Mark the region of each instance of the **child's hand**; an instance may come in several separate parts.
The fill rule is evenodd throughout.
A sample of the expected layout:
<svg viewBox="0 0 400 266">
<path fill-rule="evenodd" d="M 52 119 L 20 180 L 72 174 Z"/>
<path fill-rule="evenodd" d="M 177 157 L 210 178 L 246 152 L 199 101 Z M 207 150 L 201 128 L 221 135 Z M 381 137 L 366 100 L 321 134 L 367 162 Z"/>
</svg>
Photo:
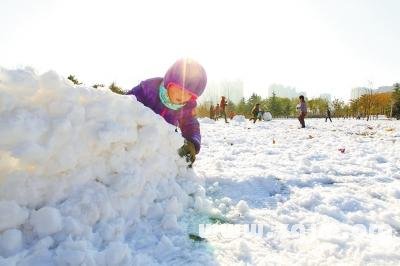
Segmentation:
<svg viewBox="0 0 400 266">
<path fill-rule="evenodd" d="M 178 154 L 182 157 L 186 157 L 187 161 L 187 162 L 191 162 L 192 165 L 196 158 L 196 152 L 195 147 L 193 143 L 189 141 L 185 141 L 184 145 L 178 150 Z"/>
</svg>

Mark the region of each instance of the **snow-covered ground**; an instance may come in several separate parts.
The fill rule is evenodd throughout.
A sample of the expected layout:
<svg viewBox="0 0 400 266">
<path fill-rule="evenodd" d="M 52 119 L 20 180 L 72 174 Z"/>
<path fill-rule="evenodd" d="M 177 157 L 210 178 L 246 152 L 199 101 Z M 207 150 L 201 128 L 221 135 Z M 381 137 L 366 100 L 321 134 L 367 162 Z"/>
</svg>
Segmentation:
<svg viewBox="0 0 400 266">
<path fill-rule="evenodd" d="M 74 86 L 53 72 L 38 75 L 32 69 L 8 70 L 0 69 L 0 265 L 274 265 L 321 265 L 400 264 L 400 152 L 400 123 L 396 121 L 377 121 L 335 120 L 332 124 L 320 120 L 307 120 L 308 128 L 299 130 L 297 120 L 276 120 L 254 124 L 239 116 L 228 124 L 201 118 L 203 145 L 193 169 L 188 169 L 184 160 L 176 154 L 183 141 L 177 132 L 158 116 L 131 97 L 117 95 L 105 90 Z M 211 232 L 200 224 L 213 224 L 215 231 Z M 247 232 L 245 226 L 253 223 L 253 228 Z M 189 237 L 191 233 L 205 238 Z"/>
<path fill-rule="evenodd" d="M 215 123 L 205 118 L 202 123 L 203 147 L 196 163 L 197 173 L 207 179 L 207 194 L 230 224 L 255 224 L 263 229 L 262 235 L 245 234 L 231 235 L 221 226 L 209 234 L 207 244 L 212 248 L 215 262 L 224 265 L 329 265 L 400 264 L 400 121 L 335 120 L 326 124 L 324 120 L 308 119 L 306 129 L 299 129 L 298 120 L 276 120 L 254 124 L 240 119 L 227 124 L 222 121 Z"/>
</svg>

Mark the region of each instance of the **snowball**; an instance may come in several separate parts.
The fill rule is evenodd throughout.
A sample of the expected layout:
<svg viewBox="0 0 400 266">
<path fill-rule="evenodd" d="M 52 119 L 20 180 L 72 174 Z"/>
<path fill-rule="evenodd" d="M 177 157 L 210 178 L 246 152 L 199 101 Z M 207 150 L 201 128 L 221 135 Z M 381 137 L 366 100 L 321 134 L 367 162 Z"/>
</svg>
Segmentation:
<svg viewBox="0 0 400 266">
<path fill-rule="evenodd" d="M 269 112 L 265 112 L 262 117 L 263 120 L 266 121 L 271 121 L 272 119 L 272 114 Z"/>
<path fill-rule="evenodd" d="M 23 209 L 16 203 L 12 201 L 0 201 L 0 232 L 7 229 L 16 228 L 25 222 L 28 217 L 29 214 L 27 210 Z"/>
<path fill-rule="evenodd" d="M 236 206 L 236 207 L 238 210 L 240 214 L 244 214 L 248 212 L 249 211 L 249 207 L 246 201 L 242 200 L 240 200 Z"/>
<path fill-rule="evenodd" d="M 44 207 L 36 211 L 35 211 L 31 214 L 30 221 L 29 221 L 38 235 L 41 236 L 45 236 L 53 234 L 61 230 L 62 228 L 62 219 L 59 210 L 51 207 Z"/>
</svg>

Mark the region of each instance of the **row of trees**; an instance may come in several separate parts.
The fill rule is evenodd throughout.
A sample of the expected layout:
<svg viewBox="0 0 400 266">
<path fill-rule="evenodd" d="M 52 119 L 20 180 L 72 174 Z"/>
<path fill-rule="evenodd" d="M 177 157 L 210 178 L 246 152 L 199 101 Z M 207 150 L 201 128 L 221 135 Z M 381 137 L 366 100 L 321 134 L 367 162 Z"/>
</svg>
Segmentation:
<svg viewBox="0 0 400 266">
<path fill-rule="evenodd" d="M 393 92 L 381 93 L 375 93 L 371 90 L 367 91 L 367 93 L 363 95 L 356 99 L 351 100 L 350 103 L 346 104 L 342 101 L 334 102 L 334 108 L 336 116 L 349 117 L 362 117 L 368 120 L 376 116 L 380 115 L 384 115 L 388 117 L 395 117 L 400 120 L 400 84 L 397 83 L 393 85 L 394 89 Z"/>
<path fill-rule="evenodd" d="M 388 117 L 395 117 L 400 119 L 400 83 L 395 83 L 393 92 L 381 93 L 373 93 L 372 90 L 358 98 L 346 103 L 343 100 L 335 99 L 331 102 L 323 98 L 319 98 L 307 99 L 309 117 L 326 117 L 328 107 L 331 111 L 333 117 L 364 118 L 368 120 L 379 115 L 385 115 Z M 278 97 L 274 94 L 268 98 L 263 98 L 256 94 L 252 94 L 248 99 L 242 98 L 240 102 L 236 104 L 229 102 L 227 114 L 239 114 L 248 117 L 252 116 L 251 111 L 256 103 L 260 103 L 261 109 L 269 112 L 275 117 L 287 118 L 297 116 L 297 112 L 296 107 L 298 103 L 298 99 L 293 99 Z M 209 115 L 209 110 L 211 103 L 207 102 L 198 106 L 197 112 L 200 117 L 205 117 Z"/>
<path fill-rule="evenodd" d="M 113 82 L 108 86 L 108 90 L 109 89 L 115 93 L 120 94 L 125 94 L 125 92 L 121 87 L 117 86 L 115 82 Z M 73 75 L 69 75 L 68 78 L 73 84 L 77 85 L 81 85 L 82 83 Z M 96 88 L 103 88 L 106 86 L 103 84 L 95 84 L 91 87 L 98 89 Z"/>
</svg>

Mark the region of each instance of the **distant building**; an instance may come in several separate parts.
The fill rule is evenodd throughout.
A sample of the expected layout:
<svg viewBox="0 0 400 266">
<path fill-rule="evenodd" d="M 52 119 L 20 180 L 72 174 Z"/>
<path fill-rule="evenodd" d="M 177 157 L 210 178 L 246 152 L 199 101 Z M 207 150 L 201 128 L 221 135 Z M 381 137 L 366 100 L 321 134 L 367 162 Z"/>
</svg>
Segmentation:
<svg viewBox="0 0 400 266">
<path fill-rule="evenodd" d="M 323 93 L 322 95 L 321 93 L 319 97 L 326 100 L 326 101 L 331 102 L 332 97 L 331 94 L 327 93 Z"/>
<path fill-rule="evenodd" d="M 220 100 L 220 96 L 224 96 L 228 98 L 228 100 L 236 104 L 240 102 L 240 101 L 244 96 L 244 85 L 242 80 L 236 79 L 238 80 L 225 80 L 218 82 L 214 81 L 208 82 L 206 89 L 202 95 L 199 100 L 202 102 L 210 102 L 214 104 L 218 103 Z"/>
<path fill-rule="evenodd" d="M 369 92 L 371 92 L 371 89 L 366 87 L 356 87 L 351 90 L 351 100 L 356 99 Z M 372 89 L 372 93 L 384 93 L 393 91 L 393 86 L 380 86 L 382 87 L 378 87 L 378 89 Z"/>
<path fill-rule="evenodd" d="M 378 93 L 382 93 L 391 92 L 395 89 L 394 88 L 393 86 L 380 86 L 382 87 L 377 87 L 379 88 L 375 91 Z"/>
<path fill-rule="evenodd" d="M 280 84 L 272 84 L 268 89 L 268 97 L 271 97 L 275 92 L 275 95 L 278 97 L 289 98 L 296 98 L 301 95 L 304 95 L 306 98 L 306 93 L 304 92 L 297 92 L 296 88 L 282 85 Z"/>
<path fill-rule="evenodd" d="M 366 87 L 354 87 L 356 88 L 352 88 L 351 93 L 351 98 L 352 100 L 357 99 L 362 96 L 362 95 L 367 94 L 370 89 Z"/>
</svg>

